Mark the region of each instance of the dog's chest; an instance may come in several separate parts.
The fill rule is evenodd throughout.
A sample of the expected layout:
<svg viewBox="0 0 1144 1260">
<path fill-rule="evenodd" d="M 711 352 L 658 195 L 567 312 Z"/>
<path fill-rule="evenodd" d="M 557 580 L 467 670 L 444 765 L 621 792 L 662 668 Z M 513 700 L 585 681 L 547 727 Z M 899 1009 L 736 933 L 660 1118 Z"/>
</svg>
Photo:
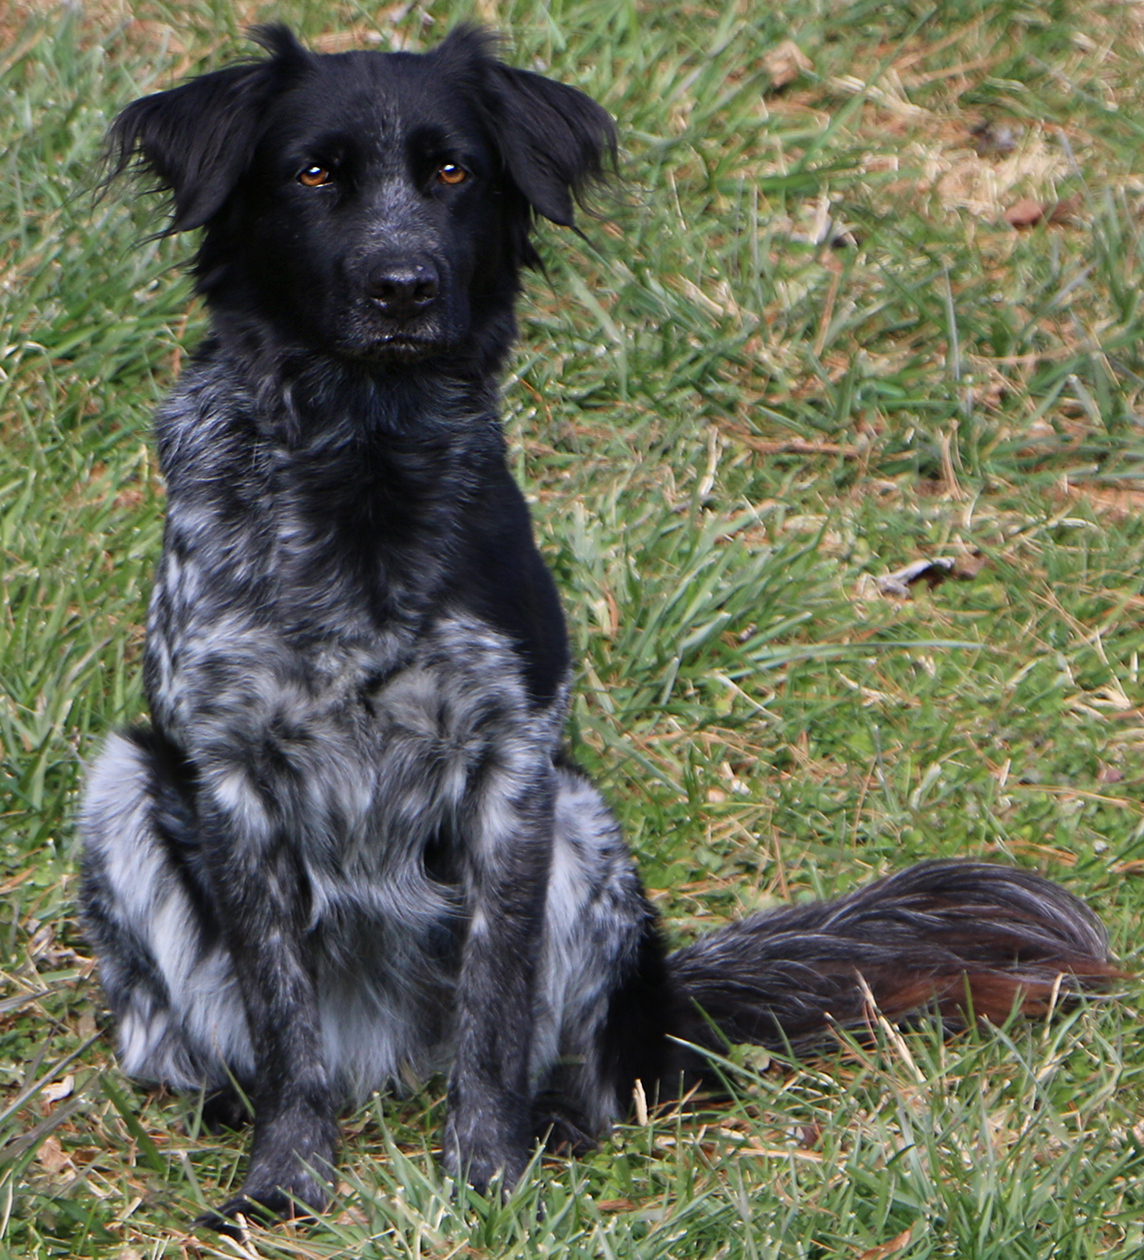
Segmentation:
<svg viewBox="0 0 1144 1260">
<path fill-rule="evenodd" d="M 268 616 L 265 607 L 222 607 L 207 623 L 197 616 L 180 621 L 154 612 L 169 605 L 168 582 L 188 585 L 187 561 L 166 562 L 157 588 L 147 647 L 153 720 L 239 812 L 252 813 L 251 802 L 267 798 L 312 860 L 353 878 L 381 877 L 414 860 L 464 813 L 466 802 L 492 790 L 490 767 L 523 767 L 550 753 L 559 738 L 563 699 L 539 709 L 528 696 L 517 651 L 503 634 L 466 613 L 447 610 L 416 627 L 399 623 L 376 629 L 360 618 L 356 633 L 302 640 L 283 631 L 285 616 Z"/>
<path fill-rule="evenodd" d="M 518 639 L 457 599 L 460 532 L 472 527 L 465 505 L 476 493 L 475 474 L 455 452 L 442 464 L 423 447 L 388 457 L 374 451 L 363 471 L 348 466 L 342 446 L 293 452 L 265 441 L 232 402 L 224 408 L 209 389 L 173 399 L 160 433 L 170 484 L 167 529 L 148 620 L 145 679 L 154 722 L 188 760 L 203 786 L 236 821 L 255 848 L 286 834 L 325 886 L 378 887 L 420 877 L 425 858 L 485 809 L 496 815 L 495 794 L 513 795 L 557 744 L 565 704 L 561 685 L 538 701 Z"/>
</svg>

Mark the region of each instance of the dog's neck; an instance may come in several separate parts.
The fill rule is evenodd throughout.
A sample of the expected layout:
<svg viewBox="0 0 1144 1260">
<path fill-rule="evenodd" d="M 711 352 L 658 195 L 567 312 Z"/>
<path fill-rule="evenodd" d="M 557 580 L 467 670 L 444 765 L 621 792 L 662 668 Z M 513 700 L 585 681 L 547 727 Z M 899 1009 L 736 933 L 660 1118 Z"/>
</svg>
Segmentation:
<svg viewBox="0 0 1144 1260">
<path fill-rule="evenodd" d="M 395 452 L 405 448 L 426 455 L 436 446 L 456 445 L 459 429 L 498 427 L 499 391 L 495 372 L 477 370 L 470 359 L 443 354 L 413 361 L 400 359 L 350 360 L 328 351 L 298 344 L 252 321 L 227 313 L 213 315 L 211 333 L 199 351 L 199 359 L 223 363 L 257 401 L 260 417 L 268 435 L 288 449 L 300 450 L 348 439 L 357 443 L 378 440 Z"/>
</svg>

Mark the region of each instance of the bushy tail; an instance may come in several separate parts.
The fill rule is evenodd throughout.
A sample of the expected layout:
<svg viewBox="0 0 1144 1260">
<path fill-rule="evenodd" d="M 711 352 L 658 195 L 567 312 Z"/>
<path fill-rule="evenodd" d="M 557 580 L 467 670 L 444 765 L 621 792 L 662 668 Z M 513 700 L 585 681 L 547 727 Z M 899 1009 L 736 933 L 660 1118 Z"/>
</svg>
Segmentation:
<svg viewBox="0 0 1144 1260">
<path fill-rule="evenodd" d="M 937 861 L 914 866 L 838 899 L 753 916 L 704 937 L 670 956 L 666 963 L 683 1011 L 681 1037 L 714 1050 L 712 1024 L 729 1043 L 749 1042 L 774 1049 L 810 1050 L 828 1041 L 830 1024 L 860 1030 L 872 1020 L 863 980 L 880 1011 L 892 1020 L 935 1007 L 949 1024 L 964 1024 L 968 1011 L 1001 1023 L 1016 1007 L 1029 1014 L 1046 1012 L 1055 989 L 1066 994 L 1099 987 L 1125 975 L 1109 960 L 1107 935 L 1099 919 L 1078 899 L 1054 883 L 1026 871 L 984 863 Z"/>
</svg>

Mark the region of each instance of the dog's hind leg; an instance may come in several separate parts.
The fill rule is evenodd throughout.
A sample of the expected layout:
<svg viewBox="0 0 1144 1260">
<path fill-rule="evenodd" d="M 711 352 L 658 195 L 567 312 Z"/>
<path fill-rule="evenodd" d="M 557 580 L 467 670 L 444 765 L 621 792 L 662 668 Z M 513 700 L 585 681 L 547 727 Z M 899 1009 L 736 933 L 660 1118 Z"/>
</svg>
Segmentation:
<svg viewBox="0 0 1144 1260">
<path fill-rule="evenodd" d="M 544 958 L 538 989 L 534 1074 L 537 1088 L 533 1106 L 535 1134 L 554 1148 L 587 1146 L 630 1106 L 633 1083 L 642 1078 L 650 1094 L 665 1070 L 670 1049 L 666 1034 L 673 1021 L 672 999 L 656 917 L 643 892 L 630 854 L 616 823 L 594 786 L 575 767 L 559 766 L 553 856 L 546 906 Z"/>
<path fill-rule="evenodd" d="M 316 1000 L 290 999 L 299 988 L 310 998 L 314 981 L 299 960 L 297 897 L 274 919 L 266 912 L 268 880 L 291 898 L 289 854 L 262 863 L 240 844 L 219 845 L 218 836 L 227 832 L 216 798 L 158 735 L 137 731 L 111 739 L 92 770 L 80 820 L 86 842 L 80 912 L 99 961 L 101 980 L 119 1023 L 123 1068 L 136 1078 L 181 1089 L 226 1087 L 229 1071 L 248 1092 L 255 1107 L 254 1147 L 242 1193 L 203 1220 L 230 1233 L 237 1214 L 294 1215 L 299 1203 L 321 1209 L 329 1196 L 324 1176 L 337 1149 L 333 1105 L 320 1052 Z M 288 1060 L 291 1051 L 303 1058 L 304 1073 Z M 236 793 L 237 810 L 254 800 Z"/>
<path fill-rule="evenodd" d="M 87 940 L 95 950 L 102 985 L 117 1021 L 122 1070 L 135 1079 L 181 1091 L 225 1088 L 229 1072 L 247 1079 L 253 1064 L 245 1016 L 228 952 L 223 948 L 208 890 L 196 876 L 194 818 L 174 767 L 151 732 L 137 730 L 110 737 L 90 772 L 80 818 L 84 844 L 80 912 Z"/>
</svg>

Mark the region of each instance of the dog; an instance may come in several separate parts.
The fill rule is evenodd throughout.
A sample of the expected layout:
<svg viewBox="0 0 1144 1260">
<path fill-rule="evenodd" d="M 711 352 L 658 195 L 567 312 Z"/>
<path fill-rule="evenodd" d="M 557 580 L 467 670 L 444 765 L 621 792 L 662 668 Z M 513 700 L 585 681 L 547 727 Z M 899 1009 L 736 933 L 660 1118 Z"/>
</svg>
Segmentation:
<svg viewBox="0 0 1144 1260">
<path fill-rule="evenodd" d="M 1072 895 L 1034 874 L 988 864 L 933 861 L 839 898 L 745 919 L 670 954 L 611 812 L 562 746 L 571 661 L 561 606 L 506 459 L 496 384 L 515 336 L 514 305 L 523 268 L 540 265 L 531 234 L 537 216 L 571 228 L 577 202 L 615 167 L 616 132 L 607 112 L 580 91 L 502 62 L 488 33 L 461 26 L 430 52 L 312 54 L 282 25 L 255 32 L 266 54 L 131 103 L 109 131 L 109 180 L 137 168 L 172 195 L 171 231 L 203 230 L 193 269 L 211 330 L 156 417 L 157 446 L 168 489 L 164 542 L 148 614 L 144 673 L 151 723 L 110 737 L 89 771 L 82 806 L 82 920 L 117 1027 L 120 1064 L 137 1081 L 210 1095 L 218 1116 L 232 1113 L 241 1089 L 253 1106 L 253 1139 L 242 1191 L 203 1220 L 231 1233 L 239 1216 L 305 1216 L 328 1206 L 340 1108 L 391 1082 L 447 1072 L 444 1169 L 482 1191 L 518 1183 L 539 1140 L 579 1149 L 625 1112 L 637 1082 L 663 1100 L 711 1076 L 708 1053 L 739 1041 L 798 1051 L 828 1043 L 831 1026 L 862 1029 L 872 999 L 890 1019 L 934 1007 L 951 1020 L 1046 1008 L 1062 982 L 1072 991 L 1116 976 L 1102 924 Z"/>
</svg>

